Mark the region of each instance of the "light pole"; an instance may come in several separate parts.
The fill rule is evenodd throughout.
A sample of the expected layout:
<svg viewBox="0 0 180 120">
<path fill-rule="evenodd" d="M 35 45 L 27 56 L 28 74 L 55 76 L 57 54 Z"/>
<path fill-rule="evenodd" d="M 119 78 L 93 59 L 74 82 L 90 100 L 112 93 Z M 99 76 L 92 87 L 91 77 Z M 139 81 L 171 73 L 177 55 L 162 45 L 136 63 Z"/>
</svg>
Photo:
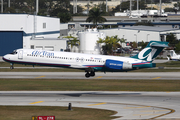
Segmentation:
<svg viewBox="0 0 180 120">
<path fill-rule="evenodd" d="M 3 13 L 3 0 L 1 0 L 1 13 Z"/>
<path fill-rule="evenodd" d="M 130 0 L 130 15 L 128 16 L 131 16 L 131 9 L 132 1 Z"/>
<path fill-rule="evenodd" d="M 135 37 L 136 35 L 136 39 L 137 49 L 138 47 L 137 38 L 137 34 L 134 34 Z"/>
<path fill-rule="evenodd" d="M 162 7 L 161 0 L 160 1 L 160 18 L 162 14 L 162 9 L 161 11 Z"/>
<path fill-rule="evenodd" d="M 10 0 L 8 0 L 8 7 L 10 7 Z"/>
<path fill-rule="evenodd" d="M 151 34 L 147 34 L 147 43 L 148 41 L 148 35 L 149 35 Z"/>
<path fill-rule="evenodd" d="M 36 16 L 38 14 L 39 10 L 39 0 L 36 0 Z"/>
<path fill-rule="evenodd" d="M 108 12 L 107 0 L 106 1 L 106 12 Z"/>
<path fill-rule="evenodd" d="M 77 13 L 77 0 L 76 1 L 75 7 L 76 5 L 75 9 L 75 13 Z"/>
<path fill-rule="evenodd" d="M 137 0 L 137 10 L 139 14 L 139 1 Z"/>
</svg>

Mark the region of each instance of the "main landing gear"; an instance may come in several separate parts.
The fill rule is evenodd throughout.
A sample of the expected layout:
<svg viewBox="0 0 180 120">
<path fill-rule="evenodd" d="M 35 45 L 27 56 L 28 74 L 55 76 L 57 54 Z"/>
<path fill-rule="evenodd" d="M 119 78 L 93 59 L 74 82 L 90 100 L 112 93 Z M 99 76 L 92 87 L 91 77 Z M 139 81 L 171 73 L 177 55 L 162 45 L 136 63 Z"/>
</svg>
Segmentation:
<svg viewBox="0 0 180 120">
<path fill-rule="evenodd" d="M 86 74 L 85 75 L 86 78 L 88 78 L 92 76 L 92 77 L 95 76 L 95 72 L 93 68 L 89 68 L 85 70 Z"/>
</svg>

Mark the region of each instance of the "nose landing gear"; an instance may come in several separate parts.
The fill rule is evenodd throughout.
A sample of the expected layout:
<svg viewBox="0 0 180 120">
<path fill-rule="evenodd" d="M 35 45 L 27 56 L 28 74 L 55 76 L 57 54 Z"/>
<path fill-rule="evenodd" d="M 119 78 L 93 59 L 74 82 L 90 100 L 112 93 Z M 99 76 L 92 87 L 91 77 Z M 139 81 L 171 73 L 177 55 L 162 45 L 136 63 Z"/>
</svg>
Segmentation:
<svg viewBox="0 0 180 120">
<path fill-rule="evenodd" d="M 10 63 L 11 67 L 10 65 L 10 69 L 14 69 L 13 63 Z"/>
</svg>

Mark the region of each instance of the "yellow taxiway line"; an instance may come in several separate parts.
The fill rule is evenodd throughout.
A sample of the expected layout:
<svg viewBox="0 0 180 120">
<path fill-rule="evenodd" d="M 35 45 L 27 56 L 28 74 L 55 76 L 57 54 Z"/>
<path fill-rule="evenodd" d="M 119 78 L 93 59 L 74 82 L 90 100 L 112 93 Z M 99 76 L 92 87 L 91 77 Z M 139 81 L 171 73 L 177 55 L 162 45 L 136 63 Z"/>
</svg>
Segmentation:
<svg viewBox="0 0 180 120">
<path fill-rule="evenodd" d="M 158 115 L 162 115 L 160 114 L 133 114 L 133 116 L 147 116 Z"/>
<path fill-rule="evenodd" d="M 99 105 L 108 104 L 105 102 L 101 103 L 93 104 L 91 104 L 87 106 L 92 106 Z"/>
<path fill-rule="evenodd" d="M 39 101 L 30 103 L 28 104 L 35 104 L 45 102 L 43 101 Z"/>
<path fill-rule="evenodd" d="M 158 79 L 162 77 L 157 77 L 155 78 L 151 78 L 154 79 Z"/>
<path fill-rule="evenodd" d="M 38 78 L 42 78 L 46 76 L 38 76 L 40 77 L 35 77 Z"/>
<path fill-rule="evenodd" d="M 171 111 L 169 110 L 146 110 L 144 111 L 139 111 L 142 112 L 156 112 L 167 111 Z"/>
<path fill-rule="evenodd" d="M 124 109 L 134 109 L 143 108 L 152 107 L 150 106 L 143 106 L 141 107 L 124 107 Z"/>
<path fill-rule="evenodd" d="M 103 77 L 104 76 L 100 76 L 93 79 L 98 79 Z"/>
</svg>

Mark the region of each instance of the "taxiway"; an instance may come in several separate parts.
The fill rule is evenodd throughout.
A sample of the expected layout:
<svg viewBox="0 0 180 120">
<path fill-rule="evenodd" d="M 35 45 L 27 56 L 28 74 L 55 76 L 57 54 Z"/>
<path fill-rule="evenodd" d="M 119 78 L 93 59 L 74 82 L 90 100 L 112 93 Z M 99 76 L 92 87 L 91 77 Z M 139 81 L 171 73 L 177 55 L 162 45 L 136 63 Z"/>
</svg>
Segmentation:
<svg viewBox="0 0 180 120">
<path fill-rule="evenodd" d="M 108 72 L 106 73 L 100 72 L 96 72 L 96 76 L 95 77 L 85 78 L 85 72 L 0 72 L 0 78 L 27 78 L 32 79 L 36 78 L 41 79 L 109 79 L 130 80 L 134 79 L 139 80 L 143 80 L 141 79 L 148 80 L 146 79 L 156 80 L 154 79 L 163 80 L 180 80 L 180 76 L 179 72 L 116 72 L 112 73 Z"/>
<path fill-rule="evenodd" d="M 180 92 L 118 92 L 98 91 L 100 92 L 92 91 L 43 91 L 1 91 L 0 94 L 0 105 L 4 105 L 37 106 L 64 106 L 68 107 L 68 104 L 71 103 L 72 105 L 72 110 L 74 106 L 75 107 L 81 107 L 90 108 L 105 109 L 117 111 L 117 114 L 114 115 L 120 117 L 116 120 L 125 119 L 176 119 L 180 118 L 180 107 L 179 103 L 180 99 Z"/>
</svg>

